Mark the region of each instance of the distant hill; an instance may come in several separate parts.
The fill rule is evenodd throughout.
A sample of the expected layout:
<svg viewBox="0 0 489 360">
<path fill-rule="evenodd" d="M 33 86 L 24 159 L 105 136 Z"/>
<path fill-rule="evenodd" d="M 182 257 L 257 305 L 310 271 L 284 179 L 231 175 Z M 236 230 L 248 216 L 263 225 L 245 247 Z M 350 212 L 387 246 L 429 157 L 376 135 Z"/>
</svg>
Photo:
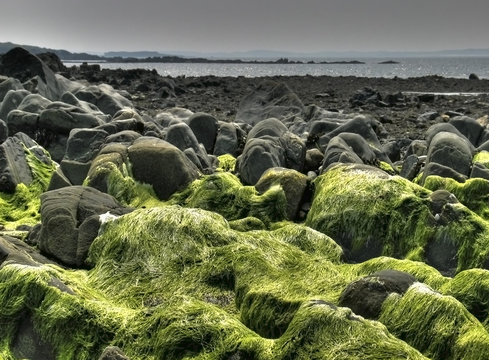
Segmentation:
<svg viewBox="0 0 489 360">
<path fill-rule="evenodd" d="M 85 53 L 73 53 L 66 50 L 54 49 L 40 47 L 36 46 L 28 45 L 22 45 L 16 44 L 9 42 L 0 43 L 0 54 L 3 54 L 9 51 L 15 47 L 21 47 L 25 49 L 34 54 L 37 54 L 49 52 L 55 53 L 61 60 L 102 60 L 103 58 L 99 56 L 91 54 Z"/>
<path fill-rule="evenodd" d="M 104 57 L 113 58 L 119 57 L 124 58 L 142 58 L 159 57 L 166 56 L 166 55 L 156 51 L 137 51 L 133 52 L 127 51 L 109 51 L 111 52 L 106 52 L 104 53 Z"/>
</svg>

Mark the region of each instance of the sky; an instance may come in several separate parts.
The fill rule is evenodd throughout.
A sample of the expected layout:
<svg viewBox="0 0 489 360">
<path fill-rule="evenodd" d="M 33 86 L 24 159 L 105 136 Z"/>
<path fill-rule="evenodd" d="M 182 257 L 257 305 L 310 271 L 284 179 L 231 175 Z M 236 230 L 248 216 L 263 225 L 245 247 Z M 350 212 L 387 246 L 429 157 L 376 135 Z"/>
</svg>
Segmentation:
<svg viewBox="0 0 489 360">
<path fill-rule="evenodd" d="M 17 0 L 1 2 L 0 41 L 75 51 L 99 52 L 112 51 L 136 51 L 140 50 L 171 51 L 225 52 L 256 50 L 260 49 L 301 52 L 342 51 L 425 51 L 451 49 L 489 48 L 489 0 L 208 0 Z"/>
</svg>

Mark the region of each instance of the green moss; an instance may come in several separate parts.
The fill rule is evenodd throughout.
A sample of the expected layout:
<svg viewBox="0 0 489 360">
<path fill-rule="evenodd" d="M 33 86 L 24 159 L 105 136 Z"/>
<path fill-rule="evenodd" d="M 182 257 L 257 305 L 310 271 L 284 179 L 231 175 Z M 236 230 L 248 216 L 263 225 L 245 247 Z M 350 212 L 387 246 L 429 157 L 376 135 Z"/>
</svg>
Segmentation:
<svg viewBox="0 0 489 360">
<path fill-rule="evenodd" d="M 473 315 L 459 302 L 451 296 L 445 296 L 435 292 L 425 285 L 416 282 L 403 296 L 395 294 L 388 297 L 384 303 L 379 321 L 385 324 L 389 331 L 420 351 L 425 355 L 433 359 L 482 359 L 489 358 L 489 334 Z"/>
<path fill-rule="evenodd" d="M 465 183 L 460 183 L 452 179 L 435 176 L 429 176 L 425 179 L 424 187 L 432 191 L 443 189 L 453 193 L 460 202 L 468 208 L 476 213 L 484 219 L 489 220 L 489 181 L 485 179 L 479 178 L 468 179 Z"/>
<path fill-rule="evenodd" d="M 387 176 L 373 169 L 348 165 L 340 165 L 329 170 L 315 180 L 316 190 L 311 209 L 306 220 L 307 225 L 330 236 L 346 249 L 347 260 L 361 261 L 383 255 L 398 258 L 405 258 L 413 260 L 433 261 L 436 266 L 445 266 L 445 261 L 427 257 L 427 248 L 454 248 L 454 254 L 446 257 L 455 257 L 454 268 L 458 271 L 470 268 L 481 267 L 489 257 L 489 224 L 481 218 L 461 204 L 447 203 L 440 214 L 434 214 L 430 191 L 398 176 Z"/>
<path fill-rule="evenodd" d="M 223 172 L 234 172 L 236 163 L 236 158 L 229 154 L 219 155 L 218 158 L 219 164 L 217 169 L 216 170 L 216 171 Z"/>
<path fill-rule="evenodd" d="M 255 217 L 261 220 L 267 225 L 273 222 L 285 219 L 286 215 L 287 202 L 284 192 L 280 186 L 273 186 L 264 193 L 260 195 L 253 186 L 244 186 L 235 175 L 227 172 L 219 172 L 211 175 L 204 176 L 200 179 L 196 180 L 183 191 L 172 196 L 168 203 L 181 205 L 186 207 L 199 208 L 219 213 L 227 219 L 232 220 L 242 219 L 248 217 Z"/>
<path fill-rule="evenodd" d="M 382 170 L 386 172 L 391 175 L 394 175 L 398 173 L 390 164 L 383 161 L 379 161 L 379 163 L 378 167 Z"/>
<path fill-rule="evenodd" d="M 473 159 L 473 163 L 477 163 L 476 162 L 481 164 L 487 168 L 489 168 L 489 152 L 487 151 L 481 151 L 474 155 Z"/>
<path fill-rule="evenodd" d="M 230 221 L 229 224 L 231 228 L 237 231 L 245 232 L 253 230 L 264 230 L 266 229 L 266 225 L 259 219 L 254 217 L 247 217 L 242 219 Z"/>
</svg>

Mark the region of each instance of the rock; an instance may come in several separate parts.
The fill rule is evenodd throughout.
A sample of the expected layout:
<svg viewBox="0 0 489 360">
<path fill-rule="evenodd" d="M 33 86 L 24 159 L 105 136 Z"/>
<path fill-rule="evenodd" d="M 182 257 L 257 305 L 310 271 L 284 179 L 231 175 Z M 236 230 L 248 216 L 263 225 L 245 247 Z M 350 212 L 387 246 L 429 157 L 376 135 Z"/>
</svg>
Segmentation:
<svg viewBox="0 0 489 360">
<path fill-rule="evenodd" d="M 13 355 L 18 359 L 43 360 L 55 360 L 55 350 L 53 346 L 44 341 L 33 323 L 32 315 L 28 314 L 25 316 L 18 326 L 17 332 L 15 338 L 11 347 Z"/>
<path fill-rule="evenodd" d="M 11 90 L 15 91 L 20 90 L 24 90 L 24 88 L 19 80 L 15 78 L 10 77 L 5 80 L 0 82 L 0 103 L 3 101 L 7 93 Z"/>
<path fill-rule="evenodd" d="M 228 154 L 234 156 L 238 155 L 239 144 L 239 140 L 238 133 L 242 131 L 234 123 L 228 123 L 220 122 L 219 127 L 216 138 L 213 154 L 217 156 Z"/>
<path fill-rule="evenodd" d="M 423 175 L 420 180 L 420 184 L 423 185 L 427 177 L 433 175 L 454 179 L 458 182 L 462 183 L 466 181 L 468 176 L 464 175 L 449 167 L 435 162 L 427 163 L 423 170 Z"/>
<path fill-rule="evenodd" d="M 136 140 L 128 149 L 128 154 L 132 167 L 134 178 L 139 181 L 152 185 L 157 196 L 162 200 L 166 200 L 175 192 L 181 190 L 198 177 L 199 173 L 195 165 L 187 158 L 183 152 L 173 145 L 165 141 L 155 138 L 143 137 Z"/>
<path fill-rule="evenodd" d="M 125 108 L 133 108 L 131 101 L 122 96 L 109 85 L 105 84 L 100 85 L 91 85 L 83 88 L 75 92 L 74 95 L 79 99 L 93 104 L 104 113 L 107 114 L 114 115 Z"/>
<path fill-rule="evenodd" d="M 43 61 L 52 71 L 56 73 L 59 72 L 64 72 L 68 70 L 59 57 L 54 53 L 50 52 L 45 52 L 47 53 L 43 53 L 37 54 L 37 57 Z"/>
<path fill-rule="evenodd" d="M 208 114 L 202 113 L 195 113 L 186 121 L 188 125 L 193 132 L 199 143 L 203 144 L 205 148 L 207 153 L 212 154 L 214 150 L 214 145 L 216 141 L 217 134 L 218 128 L 218 121 L 212 116 Z"/>
<path fill-rule="evenodd" d="M 304 111 L 304 106 L 296 94 L 292 92 L 288 86 L 283 83 L 268 80 L 260 83 L 256 89 L 247 95 L 241 101 L 234 121 L 254 125 L 265 119 L 271 118 L 275 118 L 282 120 L 295 115 L 301 115 Z"/>
<path fill-rule="evenodd" d="M 107 136 L 105 140 L 105 143 L 117 143 L 132 144 L 134 141 L 142 136 L 141 134 L 135 131 L 131 130 L 124 130 L 111 135 Z"/>
<path fill-rule="evenodd" d="M 180 122 L 188 120 L 194 113 L 187 109 L 175 107 L 159 113 L 155 116 L 155 121 L 163 127 L 167 127 L 176 123 L 180 123 Z"/>
<path fill-rule="evenodd" d="M 263 174 L 255 185 L 255 187 L 260 193 L 264 193 L 271 187 L 275 185 L 280 185 L 284 191 L 287 202 L 287 219 L 294 221 L 296 219 L 299 210 L 303 201 L 304 194 L 308 185 L 308 180 L 307 176 L 295 170 L 283 168 L 270 168 Z"/>
<path fill-rule="evenodd" d="M 469 80 L 479 80 L 479 78 L 477 74 L 473 73 L 472 72 L 469 76 Z"/>
<path fill-rule="evenodd" d="M 248 133 L 248 139 L 258 138 L 262 138 L 266 136 L 275 137 L 279 138 L 288 131 L 287 127 L 281 122 L 275 118 L 268 118 L 255 125 Z"/>
<path fill-rule="evenodd" d="M 119 347 L 114 346 L 110 346 L 106 348 L 105 348 L 98 360 L 129 360 L 129 359 L 122 351 Z"/>
<path fill-rule="evenodd" d="M 46 108 L 46 107 L 52 103 L 50 100 L 38 94 L 29 94 L 24 98 L 17 108 L 19 110 L 31 113 L 41 114 L 39 113 Z"/>
<path fill-rule="evenodd" d="M 329 142 L 324 155 L 324 159 L 322 167 L 324 173 L 330 166 L 336 163 L 342 163 L 346 164 L 348 163 L 363 164 L 362 160 L 349 146 L 343 138 L 336 136 Z"/>
<path fill-rule="evenodd" d="M 307 171 L 312 171 L 317 172 L 324 160 L 324 155 L 319 149 L 315 148 L 306 151 L 304 166 L 304 171 L 309 172 Z"/>
<path fill-rule="evenodd" d="M 425 125 L 429 123 L 429 122 L 437 119 L 440 115 L 438 112 L 434 111 L 431 111 L 420 115 L 416 120 L 416 123 L 419 125 Z"/>
<path fill-rule="evenodd" d="M 428 146 L 426 141 L 424 140 L 413 140 L 409 145 L 406 150 L 406 152 L 404 156 L 406 158 L 411 155 L 415 155 L 418 157 L 422 156 L 427 155 L 428 150 Z"/>
<path fill-rule="evenodd" d="M 16 109 L 21 103 L 24 98 L 30 94 L 30 92 L 26 90 L 9 90 L 0 105 L 0 119 L 6 120 L 10 111 Z"/>
<path fill-rule="evenodd" d="M 355 314 L 360 315 L 366 318 L 374 320 L 378 318 L 381 312 L 383 303 L 388 296 L 393 293 L 403 295 L 416 280 L 413 276 L 407 273 L 395 270 L 388 269 L 377 272 L 373 274 L 350 283 L 343 291 L 338 302 L 340 306 L 349 307 Z"/>
<path fill-rule="evenodd" d="M 467 116 L 458 116 L 453 118 L 448 122 L 452 125 L 466 138 L 470 141 L 472 145 L 477 146 L 479 145 L 479 140 L 484 129 L 476 120 Z"/>
<path fill-rule="evenodd" d="M 3 142 L 0 146 L 0 192 L 4 192 L 11 193 L 15 192 L 16 186 L 21 183 L 28 185 L 33 181 L 32 173 L 26 158 L 24 147 L 28 148 L 37 145 L 31 140 L 26 144 L 24 143 L 19 135 L 14 135 Z"/>
<path fill-rule="evenodd" d="M 84 265 L 90 245 L 97 235 L 101 223 L 99 215 L 109 212 L 113 215 L 119 216 L 128 213 L 132 209 L 125 208 L 121 205 L 111 196 L 90 187 L 72 186 L 46 192 L 41 195 L 41 209 L 42 227 L 40 232 L 39 247 L 43 253 L 52 256 L 64 264 L 74 267 L 80 267 Z"/>
<path fill-rule="evenodd" d="M 75 160 L 67 159 L 63 159 L 60 164 L 60 170 L 63 174 L 68 180 L 71 185 L 82 185 L 86 177 L 91 166 L 91 161 L 83 162 Z"/>
<path fill-rule="evenodd" d="M 7 138 L 8 136 L 8 127 L 6 123 L 2 120 L 0 118 L 0 144 L 4 142 Z"/>
<path fill-rule="evenodd" d="M 432 139 L 428 151 L 427 159 L 426 161 L 427 165 L 434 163 L 445 166 L 462 175 L 463 176 L 469 176 L 471 164 L 472 163 L 473 151 L 465 138 L 460 137 L 450 132 L 438 132 Z M 424 178 L 427 176 L 424 173 Z"/>
<path fill-rule="evenodd" d="M 404 159 L 400 173 L 400 177 L 401 176 L 411 181 L 417 176 L 421 168 L 422 163 L 421 162 L 419 158 L 419 157 L 414 154 L 411 154 Z"/>
<path fill-rule="evenodd" d="M 91 161 L 98 153 L 104 143 L 108 133 L 103 130 L 86 128 L 75 128 L 70 131 L 66 147 L 66 151 L 64 159 L 69 160 L 74 160 L 85 163 Z"/>
<path fill-rule="evenodd" d="M 430 103 L 434 102 L 436 97 L 434 94 L 429 93 L 425 93 L 417 96 L 417 98 L 419 102 Z"/>
<path fill-rule="evenodd" d="M 63 172 L 59 166 L 54 173 L 53 173 L 48 186 L 47 191 L 59 189 L 65 187 L 71 186 L 73 185 Z"/>
<path fill-rule="evenodd" d="M 53 261 L 46 258 L 39 253 L 38 250 L 28 245 L 24 241 L 8 236 L 0 236 L 0 269 L 7 264 L 17 264 L 37 267 L 43 264 L 54 264 Z"/>
<path fill-rule="evenodd" d="M 373 104 L 379 106 L 382 100 L 382 97 L 379 92 L 369 87 L 366 87 L 361 90 L 359 90 L 351 97 L 349 101 L 352 107 L 356 107 L 361 106 L 368 104 Z"/>
<path fill-rule="evenodd" d="M 327 142 L 334 137 L 342 133 L 352 133 L 360 135 L 362 138 L 370 144 L 379 149 L 382 147 L 379 141 L 376 133 L 373 127 L 373 123 L 372 119 L 364 116 L 360 115 L 346 122 L 339 126 L 335 129 L 327 133 L 324 137 L 324 142 L 327 146 Z"/>
<path fill-rule="evenodd" d="M 191 128 L 186 124 L 184 122 L 172 125 L 168 128 L 167 133 L 165 139 L 169 143 L 174 145 L 182 151 L 184 151 L 187 149 L 192 149 L 198 159 L 197 165 L 201 171 L 210 171 L 211 167 L 211 164 L 206 152 L 205 149 L 200 146 L 198 141 Z"/>
</svg>

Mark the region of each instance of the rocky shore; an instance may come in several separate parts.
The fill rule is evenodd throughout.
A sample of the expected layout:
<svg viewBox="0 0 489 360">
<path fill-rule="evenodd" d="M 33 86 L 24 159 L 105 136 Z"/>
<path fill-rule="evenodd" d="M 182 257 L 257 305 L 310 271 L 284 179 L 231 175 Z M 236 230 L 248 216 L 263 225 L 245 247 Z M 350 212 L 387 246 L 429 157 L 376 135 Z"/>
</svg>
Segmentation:
<svg viewBox="0 0 489 360">
<path fill-rule="evenodd" d="M 377 79 L 346 77 L 200 78 L 166 78 L 147 70 L 102 70 L 93 64 L 67 69 L 53 54 L 35 56 L 18 47 L 0 57 L 0 353 L 2 359 L 471 359 L 489 359 L 489 80 L 430 77 L 407 79 Z"/>
</svg>

